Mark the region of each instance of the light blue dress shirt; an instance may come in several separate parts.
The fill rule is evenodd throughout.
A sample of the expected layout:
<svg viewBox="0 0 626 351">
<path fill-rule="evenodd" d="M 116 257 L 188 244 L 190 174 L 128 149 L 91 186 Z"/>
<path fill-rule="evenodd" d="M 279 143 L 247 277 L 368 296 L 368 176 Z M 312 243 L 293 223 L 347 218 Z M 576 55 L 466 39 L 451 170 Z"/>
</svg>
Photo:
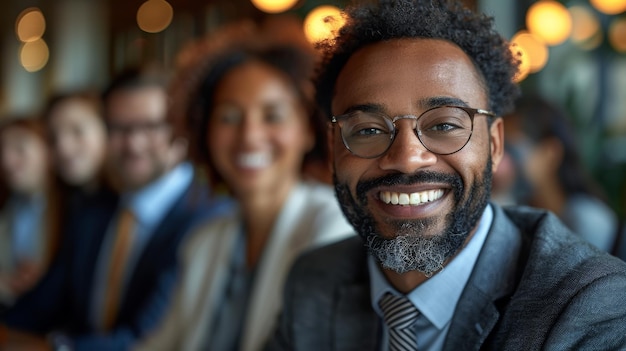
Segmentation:
<svg viewBox="0 0 626 351">
<path fill-rule="evenodd" d="M 43 196 L 40 195 L 32 197 L 15 196 L 11 199 L 9 205 L 11 209 L 11 228 L 13 264 L 17 265 L 20 262 L 25 260 L 39 262 L 41 260 L 45 250 L 42 244 L 44 242 L 42 226 L 46 202 Z"/>
<path fill-rule="evenodd" d="M 171 209 L 174 204 L 190 185 L 193 179 L 193 167 L 188 163 L 182 163 L 169 172 L 138 191 L 122 195 L 119 213 L 125 209 L 130 209 L 135 217 L 136 221 L 133 241 L 127 267 L 126 267 L 123 280 L 122 295 L 130 277 L 145 247 L 160 223 Z M 104 298 L 110 261 L 111 252 L 116 232 L 118 214 L 114 220 L 110 223 L 105 236 L 97 262 L 92 295 L 93 296 L 91 309 L 92 321 L 97 328 L 102 330 Z"/>
<path fill-rule="evenodd" d="M 442 270 L 430 278 L 406 295 L 416 307 L 420 313 L 414 327 L 417 337 L 419 351 L 433 351 L 442 350 L 458 301 L 468 281 L 486 238 L 493 219 L 493 209 L 488 204 L 481 217 L 477 230 L 464 249 Z M 368 260 L 368 266 L 371 279 L 370 287 L 371 291 L 371 304 L 376 313 L 382 318 L 382 314 L 378 302 L 385 293 L 389 292 L 396 295 L 402 295 L 388 283 L 374 258 L 370 256 Z M 381 351 L 387 351 L 388 330 L 383 322 L 383 338 L 381 344 Z"/>
</svg>

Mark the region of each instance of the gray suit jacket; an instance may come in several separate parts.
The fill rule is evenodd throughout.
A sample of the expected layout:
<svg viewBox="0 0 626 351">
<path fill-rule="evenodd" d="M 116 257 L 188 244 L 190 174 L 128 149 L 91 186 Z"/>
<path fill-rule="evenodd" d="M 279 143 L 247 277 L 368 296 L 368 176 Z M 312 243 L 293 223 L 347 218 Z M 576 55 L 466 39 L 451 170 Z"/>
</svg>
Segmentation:
<svg viewBox="0 0 626 351">
<path fill-rule="evenodd" d="M 473 272 L 458 303 L 443 350 L 626 350 L 626 263 L 599 251 L 570 232 L 555 216 L 544 211 L 518 207 L 505 209 L 493 204 L 494 220 Z M 378 350 L 381 330 L 380 321 L 370 305 L 369 279 L 365 251 L 360 238 L 353 238 L 313 251 L 300 258 L 291 271 L 285 290 L 285 303 L 278 330 L 268 349 L 275 350 Z"/>
</svg>

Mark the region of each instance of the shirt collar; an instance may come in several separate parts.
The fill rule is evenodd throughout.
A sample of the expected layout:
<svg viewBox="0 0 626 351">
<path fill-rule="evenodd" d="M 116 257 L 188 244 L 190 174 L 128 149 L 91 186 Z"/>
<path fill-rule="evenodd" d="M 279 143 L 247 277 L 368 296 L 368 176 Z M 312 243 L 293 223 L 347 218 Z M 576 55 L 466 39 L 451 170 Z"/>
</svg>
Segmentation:
<svg viewBox="0 0 626 351">
<path fill-rule="evenodd" d="M 477 230 L 469 242 L 445 268 L 430 278 L 406 295 L 421 313 L 425 317 L 438 329 L 443 329 L 451 320 L 463 290 L 470 276 L 486 238 L 493 219 L 493 210 L 488 204 L 481 217 Z M 370 275 L 371 304 L 378 315 L 382 317 L 378 302 L 383 295 L 388 292 L 397 295 L 403 295 L 390 285 L 384 276 L 374 258 L 370 255 L 368 259 L 368 267 Z"/>
<path fill-rule="evenodd" d="M 132 211 L 137 221 L 143 226 L 151 227 L 161 220 L 165 214 L 191 183 L 193 176 L 193 167 L 188 163 L 181 163 L 170 171 L 146 186 L 137 191 L 123 195 L 122 203 L 127 205 Z"/>
</svg>

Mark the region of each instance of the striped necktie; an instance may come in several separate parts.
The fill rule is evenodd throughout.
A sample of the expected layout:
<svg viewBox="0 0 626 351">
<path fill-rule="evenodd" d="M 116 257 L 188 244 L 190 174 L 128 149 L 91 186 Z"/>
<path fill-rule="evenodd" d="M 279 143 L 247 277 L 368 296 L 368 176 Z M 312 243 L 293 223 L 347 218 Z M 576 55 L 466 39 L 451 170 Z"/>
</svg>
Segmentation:
<svg viewBox="0 0 626 351">
<path fill-rule="evenodd" d="M 389 332 L 389 351 L 417 351 L 417 339 L 416 334 L 411 327 L 415 322 L 419 313 L 417 309 L 408 298 L 387 293 L 379 300 L 379 305 L 383 313 L 385 323 L 387 324 Z"/>
<path fill-rule="evenodd" d="M 110 330 L 113 326 L 118 313 L 122 293 L 123 279 L 132 245 L 133 241 L 134 228 L 136 221 L 131 211 L 127 209 L 119 213 L 116 234 L 111 252 L 109 268 L 107 276 L 107 280 L 106 291 L 104 296 L 103 317 L 103 326 L 105 330 Z"/>
</svg>

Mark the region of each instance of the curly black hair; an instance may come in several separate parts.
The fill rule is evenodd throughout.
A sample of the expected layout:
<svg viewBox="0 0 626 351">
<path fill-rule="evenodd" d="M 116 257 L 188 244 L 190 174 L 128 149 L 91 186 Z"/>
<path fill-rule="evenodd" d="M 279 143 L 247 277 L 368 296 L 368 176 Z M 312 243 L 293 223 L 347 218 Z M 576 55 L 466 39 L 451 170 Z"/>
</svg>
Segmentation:
<svg viewBox="0 0 626 351">
<path fill-rule="evenodd" d="M 303 82 L 309 80 L 314 67 L 314 59 L 309 55 L 293 45 L 256 45 L 252 42 L 247 45 L 242 43 L 239 47 L 234 47 L 216 56 L 211 69 L 206 74 L 189 108 L 188 115 L 191 130 L 196 132 L 197 143 L 199 156 L 204 162 L 211 162 L 207 148 L 207 131 L 213 103 L 213 98 L 220 82 L 226 74 L 236 68 L 252 61 L 258 61 L 274 68 L 286 76 L 303 104 L 311 121 L 311 125 L 317 136 L 323 136 L 325 125 L 319 122 L 320 118 L 315 117 L 316 110 L 312 98 L 312 94 L 307 94 L 306 87 Z M 317 147 L 326 147 L 326 143 L 317 143 Z"/>
<path fill-rule="evenodd" d="M 323 58 L 318 69 L 316 82 L 317 90 L 316 100 L 322 109 L 330 116 L 331 104 L 336 80 L 342 69 L 352 55 L 364 46 L 383 41 L 404 38 L 428 38 L 445 40 L 456 44 L 471 58 L 482 78 L 489 97 L 489 107 L 496 115 L 500 116 L 512 110 L 514 101 L 519 94 L 519 88 L 513 81 L 519 62 L 513 55 L 506 40 L 493 29 L 493 19 L 484 15 L 473 12 L 456 1 L 440 0 L 381 0 L 376 4 L 353 6 L 346 9 L 346 25 L 340 29 L 337 37 L 322 42 L 317 46 L 323 51 Z"/>
</svg>

